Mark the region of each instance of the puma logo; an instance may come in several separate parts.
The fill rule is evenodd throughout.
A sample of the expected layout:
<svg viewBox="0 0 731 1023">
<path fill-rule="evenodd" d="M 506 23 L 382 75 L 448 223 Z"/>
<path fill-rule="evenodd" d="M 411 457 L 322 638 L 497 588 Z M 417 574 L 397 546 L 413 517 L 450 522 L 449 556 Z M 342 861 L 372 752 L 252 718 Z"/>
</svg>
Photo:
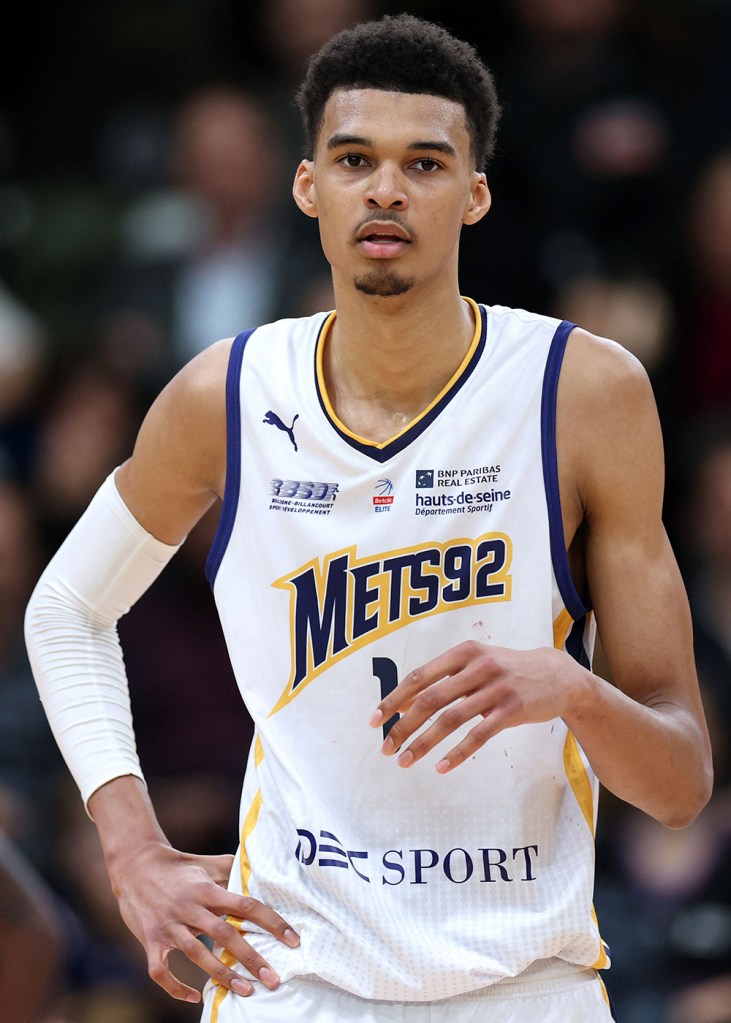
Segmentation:
<svg viewBox="0 0 731 1023">
<path fill-rule="evenodd" d="M 294 436 L 294 425 L 299 417 L 298 413 L 295 415 L 290 428 L 285 424 L 277 414 L 270 410 L 266 414 L 263 420 L 264 424 L 273 425 L 287 434 L 296 452 L 299 450 Z"/>
</svg>

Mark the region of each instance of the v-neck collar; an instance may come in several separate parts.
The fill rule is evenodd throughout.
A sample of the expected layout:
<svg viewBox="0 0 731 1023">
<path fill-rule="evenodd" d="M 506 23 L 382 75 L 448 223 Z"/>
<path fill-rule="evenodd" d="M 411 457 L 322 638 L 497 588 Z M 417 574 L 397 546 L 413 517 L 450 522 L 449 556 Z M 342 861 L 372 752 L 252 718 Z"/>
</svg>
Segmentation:
<svg viewBox="0 0 731 1023">
<path fill-rule="evenodd" d="M 378 462 L 383 463 L 402 451 L 428 427 L 454 397 L 466 382 L 479 362 L 485 346 L 487 319 L 485 310 L 471 299 L 465 298 L 472 308 L 475 320 L 475 331 L 469 348 L 458 368 L 444 387 L 424 411 L 390 439 L 378 442 L 361 437 L 350 430 L 339 420 L 331 404 L 325 385 L 323 369 L 323 355 L 325 346 L 336 318 L 336 312 L 332 312 L 322 324 L 316 343 L 315 356 L 315 381 L 318 398 L 324 414 L 337 434 L 350 446 Z"/>
</svg>

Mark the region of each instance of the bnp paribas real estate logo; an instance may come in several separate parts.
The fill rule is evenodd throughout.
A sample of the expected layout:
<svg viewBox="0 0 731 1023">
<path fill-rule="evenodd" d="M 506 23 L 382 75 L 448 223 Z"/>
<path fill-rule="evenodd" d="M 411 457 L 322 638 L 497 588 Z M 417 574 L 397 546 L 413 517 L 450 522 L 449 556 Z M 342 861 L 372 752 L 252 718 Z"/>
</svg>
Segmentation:
<svg viewBox="0 0 731 1023">
<path fill-rule="evenodd" d="M 387 478 L 383 478 L 378 480 L 375 486 L 376 493 L 372 497 L 374 512 L 386 512 L 390 511 L 394 501 L 394 489 L 393 482 Z"/>
<path fill-rule="evenodd" d="M 425 489 L 434 487 L 434 469 L 417 469 L 415 475 L 415 485 L 416 489 Z"/>
</svg>

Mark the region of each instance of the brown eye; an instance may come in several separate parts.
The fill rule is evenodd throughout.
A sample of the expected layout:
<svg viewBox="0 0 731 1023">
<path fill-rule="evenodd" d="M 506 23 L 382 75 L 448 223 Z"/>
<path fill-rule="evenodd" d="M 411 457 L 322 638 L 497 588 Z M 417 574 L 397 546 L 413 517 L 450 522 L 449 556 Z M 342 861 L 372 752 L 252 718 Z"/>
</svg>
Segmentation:
<svg viewBox="0 0 731 1023">
<path fill-rule="evenodd" d="M 347 154 L 340 158 L 339 162 L 345 166 L 353 168 L 361 167 L 365 165 L 365 158 L 358 154 Z"/>
<path fill-rule="evenodd" d="M 418 169 L 428 173 L 433 173 L 442 167 L 437 161 L 431 158 L 424 158 L 418 161 L 413 165 Z"/>
</svg>

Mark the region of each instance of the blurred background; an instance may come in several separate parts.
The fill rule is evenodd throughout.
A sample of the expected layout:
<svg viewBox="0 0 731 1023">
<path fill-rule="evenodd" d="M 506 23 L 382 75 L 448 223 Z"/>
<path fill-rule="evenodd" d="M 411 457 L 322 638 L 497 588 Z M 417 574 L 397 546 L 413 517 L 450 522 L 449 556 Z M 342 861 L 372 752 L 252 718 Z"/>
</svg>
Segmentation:
<svg viewBox="0 0 731 1023">
<path fill-rule="evenodd" d="M 163 383 L 202 346 L 268 319 L 330 308 L 331 289 L 315 226 L 294 207 L 289 186 L 302 149 L 293 95 L 309 54 L 336 31 L 370 17 L 407 10 L 436 20 L 476 45 L 495 73 L 505 113 L 489 178 L 495 205 L 486 220 L 464 233 L 461 290 L 484 302 L 520 306 L 570 319 L 623 343 L 642 360 L 654 384 L 666 439 L 668 470 L 666 518 L 692 601 L 701 684 L 714 740 L 717 784 L 712 802 L 687 831 L 671 832 L 605 794 L 598 829 L 597 912 L 615 961 L 607 980 L 620 1023 L 730 1023 L 731 1015 L 731 183 L 731 2 L 708 0 L 506 0 L 394 3 L 363 0 L 69 0 L 32 6 L 22 29 L 7 25 L 0 97 L 0 993 L 14 1023 L 193 1023 L 200 1010 L 171 1001 L 148 980 L 142 952 L 119 920 L 94 831 L 60 760 L 40 708 L 22 643 L 22 612 L 36 577 L 108 472 L 127 456 L 144 411 Z M 232 676 L 202 565 L 217 521 L 214 509 L 153 588 L 121 624 L 143 765 L 164 827 L 175 845 L 197 852 L 234 851 L 239 787 L 252 730 Z"/>
</svg>

